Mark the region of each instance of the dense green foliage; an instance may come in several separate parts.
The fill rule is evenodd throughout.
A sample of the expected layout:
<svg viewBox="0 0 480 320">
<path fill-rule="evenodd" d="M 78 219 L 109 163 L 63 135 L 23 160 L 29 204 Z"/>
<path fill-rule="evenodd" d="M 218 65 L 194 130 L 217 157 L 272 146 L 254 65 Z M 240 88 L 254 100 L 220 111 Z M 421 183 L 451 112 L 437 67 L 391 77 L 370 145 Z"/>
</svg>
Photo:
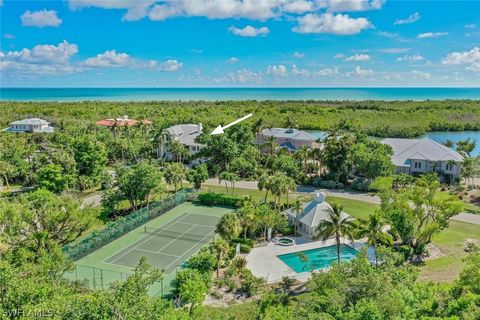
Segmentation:
<svg viewBox="0 0 480 320">
<path fill-rule="evenodd" d="M 34 115 L 54 120 L 56 125 L 68 126 L 71 121 L 93 124 L 96 120 L 127 114 L 132 118 L 153 120 L 159 127 L 181 123 L 201 123 L 212 129 L 220 123 L 225 124 L 248 113 L 254 113 L 256 119 L 261 118 L 271 126 L 286 126 L 292 118 L 298 127 L 305 129 L 327 130 L 341 120 L 350 120 L 358 124 L 364 133 L 371 135 L 412 137 L 429 131 L 460 130 L 479 130 L 480 126 L 479 102 L 470 100 L 445 100 L 443 101 L 284 101 L 225 101 L 209 102 L 205 101 L 183 102 L 102 102 L 98 101 L 82 102 L 1 102 L 2 116 L 0 124 L 6 126 L 9 122 L 20 119 L 26 115 Z"/>
</svg>

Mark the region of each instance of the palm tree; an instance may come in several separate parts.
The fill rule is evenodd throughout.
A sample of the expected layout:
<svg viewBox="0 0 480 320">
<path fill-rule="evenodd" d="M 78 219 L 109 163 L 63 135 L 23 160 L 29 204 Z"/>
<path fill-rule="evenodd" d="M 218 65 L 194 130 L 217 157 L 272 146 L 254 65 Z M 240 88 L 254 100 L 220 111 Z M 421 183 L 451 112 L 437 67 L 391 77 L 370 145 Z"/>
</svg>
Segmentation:
<svg viewBox="0 0 480 320">
<path fill-rule="evenodd" d="M 233 172 L 229 172 L 228 171 L 220 173 L 219 178 L 219 182 L 220 184 L 223 180 L 225 182 L 226 190 L 228 194 L 228 189 L 227 182 L 230 182 L 232 189 L 232 195 L 234 194 L 235 182 L 239 180 L 239 178 L 237 174 Z"/>
<path fill-rule="evenodd" d="M 271 184 L 271 176 L 267 174 L 264 174 L 260 176 L 258 183 L 258 189 L 261 191 L 266 190 L 264 200 L 265 204 L 267 201 L 268 194 L 270 190 Z"/>
<path fill-rule="evenodd" d="M 254 125 L 254 130 L 256 133 L 256 140 L 258 151 L 260 148 L 260 138 L 261 132 L 264 127 L 264 122 L 263 118 L 258 118 Z"/>
<path fill-rule="evenodd" d="M 302 168 L 305 174 L 307 174 L 307 162 L 311 154 L 311 152 L 308 146 L 306 145 L 302 145 L 295 153 L 295 158 L 300 161 Z"/>
<path fill-rule="evenodd" d="M 374 247 L 375 263 L 376 267 L 378 263 L 377 250 L 378 245 L 393 245 L 393 237 L 387 232 L 385 230 L 386 223 L 382 216 L 378 212 L 368 216 L 368 219 L 362 222 L 360 229 L 358 232 L 358 236 L 362 238 L 365 237 L 369 240 L 367 240 L 367 244 Z"/>
<path fill-rule="evenodd" d="M 293 205 L 291 209 L 295 214 L 294 229 L 294 234 L 297 234 L 298 221 L 300 217 L 303 213 L 303 208 L 301 202 L 297 199 Z"/>
<path fill-rule="evenodd" d="M 217 279 L 219 276 L 219 270 L 221 262 L 226 254 L 228 254 L 229 250 L 229 247 L 228 242 L 221 238 L 218 238 L 212 242 L 211 247 L 216 257 L 216 273 Z"/>
<path fill-rule="evenodd" d="M 322 220 L 318 225 L 316 230 L 318 233 L 316 237 L 324 241 L 332 237 L 335 237 L 335 239 L 337 250 L 337 259 L 340 264 L 340 237 L 346 237 L 350 239 L 353 239 L 354 224 L 350 216 L 342 217 L 343 210 L 343 206 L 338 206 L 340 205 L 334 203 L 331 207 L 328 212 L 328 216 L 326 220 Z"/>
<path fill-rule="evenodd" d="M 249 199 L 246 201 L 244 201 L 244 203 L 240 209 L 236 212 L 239 222 L 243 230 L 244 235 L 244 239 L 246 239 L 248 230 L 255 222 L 255 213 L 256 203 Z"/>
<path fill-rule="evenodd" d="M 234 213 L 230 213 L 222 216 L 217 224 L 216 228 L 216 232 L 221 235 L 223 239 L 229 240 L 235 238 L 239 235 L 241 226 L 240 225 L 238 218 Z"/>
<path fill-rule="evenodd" d="M 295 191 L 296 189 L 296 184 L 294 179 L 290 177 L 285 176 L 284 179 L 284 185 L 286 196 L 287 202 L 287 206 L 289 206 L 289 192 L 291 191 Z"/>
<path fill-rule="evenodd" d="M 275 150 L 278 146 L 278 144 L 276 138 L 273 136 L 268 136 L 264 141 L 263 146 L 268 152 L 269 155 L 272 156 Z"/>
</svg>

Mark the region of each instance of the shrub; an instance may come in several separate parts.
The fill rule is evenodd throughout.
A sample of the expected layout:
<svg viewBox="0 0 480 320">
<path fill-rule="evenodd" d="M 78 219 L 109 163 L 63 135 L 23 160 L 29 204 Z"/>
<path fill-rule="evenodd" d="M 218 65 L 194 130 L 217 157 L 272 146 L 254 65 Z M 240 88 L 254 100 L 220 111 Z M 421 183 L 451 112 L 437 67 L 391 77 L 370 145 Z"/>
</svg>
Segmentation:
<svg viewBox="0 0 480 320">
<path fill-rule="evenodd" d="M 258 293 L 260 287 L 264 282 L 264 280 L 260 278 L 255 277 L 251 272 L 250 270 L 246 269 L 245 269 L 243 273 L 243 275 L 239 290 L 249 297 L 254 295 Z"/>
<path fill-rule="evenodd" d="M 231 243 L 235 245 L 239 243 L 241 244 L 245 244 L 249 246 L 253 247 L 254 243 L 254 240 L 252 239 L 246 238 L 248 239 L 240 238 L 235 238 L 237 239 L 232 239 Z"/>
<path fill-rule="evenodd" d="M 206 193 L 202 193 L 198 195 L 198 200 L 200 203 L 208 206 L 217 205 L 232 207 L 239 207 L 242 200 L 243 199 L 239 196 L 222 194 L 223 193 L 207 192 Z"/>
<path fill-rule="evenodd" d="M 249 253 L 251 250 L 252 249 L 251 246 L 250 246 L 246 244 L 240 244 L 240 252 L 243 253 Z"/>
<path fill-rule="evenodd" d="M 344 184 L 340 182 L 337 182 L 333 180 L 323 180 L 322 178 L 318 177 L 314 179 L 313 178 L 312 185 L 315 187 L 329 189 L 340 189 L 344 188 Z"/>
<path fill-rule="evenodd" d="M 117 220 L 109 223 L 105 228 L 99 231 L 95 231 L 81 241 L 68 244 L 61 249 L 69 258 L 76 260 L 94 251 L 116 239 L 128 232 L 138 227 L 152 219 L 157 217 L 187 200 L 189 191 L 183 190 L 160 201 L 156 202 L 150 204 L 149 209 L 143 208 Z"/>
<path fill-rule="evenodd" d="M 367 179 L 359 178 L 355 178 L 357 179 L 353 180 L 352 185 L 351 184 L 352 189 L 359 191 L 368 191 L 370 188 L 371 180 Z"/>
</svg>

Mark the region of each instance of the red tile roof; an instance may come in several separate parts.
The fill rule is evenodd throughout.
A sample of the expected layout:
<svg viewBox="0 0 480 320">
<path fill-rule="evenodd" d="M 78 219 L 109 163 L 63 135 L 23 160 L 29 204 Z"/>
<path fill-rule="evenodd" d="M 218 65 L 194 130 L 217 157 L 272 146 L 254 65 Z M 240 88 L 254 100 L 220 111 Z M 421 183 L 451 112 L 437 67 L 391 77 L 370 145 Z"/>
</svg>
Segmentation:
<svg viewBox="0 0 480 320">
<path fill-rule="evenodd" d="M 106 119 L 98 121 L 95 123 L 100 126 L 104 126 L 111 127 L 116 125 L 119 126 L 130 126 L 138 124 L 140 121 L 133 119 Z M 144 120 L 141 122 L 145 125 L 150 125 L 154 122 L 148 120 Z"/>
</svg>

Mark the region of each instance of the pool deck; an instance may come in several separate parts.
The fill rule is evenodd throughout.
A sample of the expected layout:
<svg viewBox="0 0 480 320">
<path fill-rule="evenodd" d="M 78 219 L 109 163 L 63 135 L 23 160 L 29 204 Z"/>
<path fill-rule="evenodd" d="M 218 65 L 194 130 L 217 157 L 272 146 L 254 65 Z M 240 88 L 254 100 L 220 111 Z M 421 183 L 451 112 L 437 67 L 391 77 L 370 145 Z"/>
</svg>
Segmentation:
<svg viewBox="0 0 480 320">
<path fill-rule="evenodd" d="M 265 279 L 267 283 L 273 283 L 281 281 L 284 276 L 292 277 L 302 282 L 306 282 L 311 277 L 311 272 L 307 272 L 297 273 L 276 256 L 280 255 L 302 251 L 335 245 L 335 239 L 329 239 L 324 242 L 322 241 L 313 241 L 300 237 L 292 237 L 297 244 L 290 246 L 282 246 L 269 242 L 267 246 L 254 248 L 247 256 L 247 267 L 254 275 Z M 340 242 L 352 246 L 350 241 L 345 241 L 342 238 Z M 357 248 L 362 245 L 360 243 L 355 243 L 352 247 Z M 314 272 L 321 272 L 327 269 L 321 269 Z"/>
</svg>

